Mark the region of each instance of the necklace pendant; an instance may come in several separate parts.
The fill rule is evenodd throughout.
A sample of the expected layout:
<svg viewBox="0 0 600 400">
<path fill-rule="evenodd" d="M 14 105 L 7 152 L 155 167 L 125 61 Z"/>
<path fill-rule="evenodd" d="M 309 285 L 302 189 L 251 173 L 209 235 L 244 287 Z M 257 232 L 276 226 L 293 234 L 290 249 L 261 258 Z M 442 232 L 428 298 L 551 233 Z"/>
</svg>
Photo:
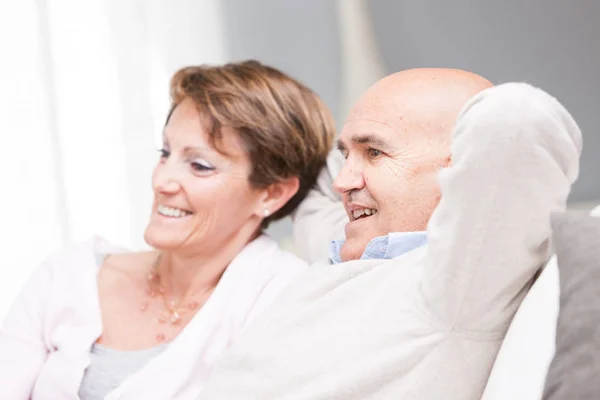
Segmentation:
<svg viewBox="0 0 600 400">
<path fill-rule="evenodd" d="M 181 320 L 181 316 L 176 312 L 172 313 L 170 320 L 171 325 L 177 325 L 180 321 Z"/>
</svg>

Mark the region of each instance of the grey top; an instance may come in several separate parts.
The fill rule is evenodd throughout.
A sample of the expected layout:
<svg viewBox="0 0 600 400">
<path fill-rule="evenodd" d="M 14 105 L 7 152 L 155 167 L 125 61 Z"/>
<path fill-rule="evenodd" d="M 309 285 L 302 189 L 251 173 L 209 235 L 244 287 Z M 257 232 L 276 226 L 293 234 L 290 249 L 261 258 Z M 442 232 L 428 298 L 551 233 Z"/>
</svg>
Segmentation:
<svg viewBox="0 0 600 400">
<path fill-rule="evenodd" d="M 151 359 L 161 353 L 167 347 L 167 343 L 159 346 L 148 349 L 136 351 L 123 351 L 111 349 L 95 343 L 92 348 L 90 356 L 90 365 L 86 370 L 79 391 L 79 396 L 81 400 L 102 400 L 111 391 L 118 386 L 129 376 L 143 368 Z"/>
</svg>

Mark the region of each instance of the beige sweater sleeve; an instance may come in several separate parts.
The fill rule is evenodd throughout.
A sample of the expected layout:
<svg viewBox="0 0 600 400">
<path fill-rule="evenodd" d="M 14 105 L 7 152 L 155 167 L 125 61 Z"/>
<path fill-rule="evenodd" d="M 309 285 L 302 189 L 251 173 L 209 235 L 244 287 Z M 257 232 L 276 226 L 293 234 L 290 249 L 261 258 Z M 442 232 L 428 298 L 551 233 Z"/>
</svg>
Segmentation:
<svg viewBox="0 0 600 400">
<path fill-rule="evenodd" d="M 344 160 L 339 150 L 332 150 L 329 155 L 326 168 L 321 172 L 316 186 L 298 208 L 293 217 L 293 230 L 294 240 L 299 256 L 311 264 L 318 261 L 328 260 L 329 244 L 333 239 L 345 239 L 344 228 L 349 220 L 343 206 L 340 195 L 333 190 L 333 181 L 343 166 Z"/>
<path fill-rule="evenodd" d="M 544 92 L 525 84 L 510 83 L 489 89 L 474 97 L 464 108 L 455 127 L 452 149 L 453 166 L 440 173 L 442 198 L 429 223 L 427 257 L 418 297 L 422 309 L 448 329 L 466 332 L 488 331 L 506 327 L 524 295 L 534 274 L 550 256 L 550 212 L 564 210 L 571 185 L 577 177 L 581 147 L 581 133 L 569 113 L 553 98 Z"/>
</svg>

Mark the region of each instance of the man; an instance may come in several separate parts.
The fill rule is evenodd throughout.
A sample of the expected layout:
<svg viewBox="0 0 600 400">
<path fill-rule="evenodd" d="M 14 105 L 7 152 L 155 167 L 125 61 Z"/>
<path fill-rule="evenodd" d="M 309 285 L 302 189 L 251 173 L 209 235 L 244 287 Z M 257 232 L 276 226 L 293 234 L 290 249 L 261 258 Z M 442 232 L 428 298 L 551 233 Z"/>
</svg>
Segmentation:
<svg viewBox="0 0 600 400">
<path fill-rule="evenodd" d="M 331 256 L 337 264 L 345 251 L 353 254 L 344 260 L 360 258 L 370 240 L 394 232 L 406 232 L 399 241 L 406 242 L 409 235 L 415 243 L 420 243 L 430 217 L 440 198 L 437 174 L 440 169 L 449 165 L 451 133 L 460 110 L 469 98 L 492 85 L 489 81 L 477 75 L 463 71 L 439 69 L 419 69 L 400 72 L 381 80 L 366 92 L 350 112 L 339 139 L 340 151 L 333 151 L 328 161 L 328 169 L 319 180 L 319 187 L 300 208 L 296 216 L 294 228 L 296 242 L 309 262 L 321 261 Z M 369 219 L 363 230 L 359 223 L 346 225 L 355 219 L 346 213 L 341 197 L 345 195 L 344 202 L 352 209 L 355 203 L 380 204 L 376 217 Z M 383 152 L 381 147 L 364 140 L 384 141 L 393 148 L 388 157 L 380 157 L 381 163 L 367 162 L 369 147 Z M 344 238 L 344 227 L 355 232 L 339 251 L 343 241 L 337 241 L 327 251 L 330 241 Z M 349 155 L 353 145 L 356 153 L 344 166 L 344 155 Z M 370 257 L 370 245 L 364 258 Z M 364 179 L 372 180 L 368 186 Z M 335 182 L 330 178 L 338 176 Z M 394 258 L 390 253 L 386 258 Z"/>
<path fill-rule="evenodd" d="M 564 209 L 570 186 L 577 176 L 582 135 L 570 115 L 556 100 L 540 90 L 524 84 L 507 84 L 493 88 L 485 79 L 463 71 L 428 69 L 399 72 L 378 82 L 358 101 L 341 133 L 338 144 L 345 161 L 333 185 L 342 198 L 348 219 L 345 241 L 335 242 L 331 249 L 332 264 L 321 262 L 288 288 L 277 303 L 262 315 L 222 358 L 208 382 L 202 399 L 461 399 L 480 399 L 490 370 L 504 334 L 537 269 L 549 258 L 550 212 Z M 303 206 L 297 217 L 296 234 L 301 236 L 309 259 L 323 255 L 326 240 L 335 236 L 342 218 L 335 213 L 338 197 L 327 187 L 327 172 L 317 191 Z M 329 167 L 336 173 L 333 161 Z"/>
</svg>

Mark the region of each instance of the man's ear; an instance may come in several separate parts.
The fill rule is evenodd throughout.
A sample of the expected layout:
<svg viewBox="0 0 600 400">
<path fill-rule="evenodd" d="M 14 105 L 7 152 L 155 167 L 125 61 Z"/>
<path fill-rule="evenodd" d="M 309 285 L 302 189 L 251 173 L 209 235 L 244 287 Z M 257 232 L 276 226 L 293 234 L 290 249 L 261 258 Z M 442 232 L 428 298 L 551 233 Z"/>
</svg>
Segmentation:
<svg viewBox="0 0 600 400">
<path fill-rule="evenodd" d="M 264 218 L 277 212 L 298 192 L 299 186 L 299 177 L 292 177 L 266 187 L 264 197 L 261 204 L 262 209 L 258 210 L 257 214 Z"/>
</svg>

